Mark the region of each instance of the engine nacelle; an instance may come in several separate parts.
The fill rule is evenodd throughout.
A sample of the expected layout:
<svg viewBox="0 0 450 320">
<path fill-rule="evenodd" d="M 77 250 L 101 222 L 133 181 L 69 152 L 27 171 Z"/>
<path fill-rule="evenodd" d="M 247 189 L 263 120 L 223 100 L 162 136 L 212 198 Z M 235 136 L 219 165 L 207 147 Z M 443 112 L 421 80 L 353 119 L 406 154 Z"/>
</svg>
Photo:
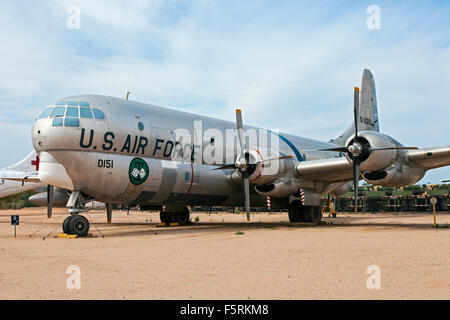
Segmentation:
<svg viewBox="0 0 450 320">
<path fill-rule="evenodd" d="M 259 163 L 257 162 L 270 158 L 275 158 L 279 156 L 279 154 L 272 152 L 268 152 L 268 150 L 263 150 L 249 149 L 249 162 L 250 164 L 248 169 L 249 175 L 249 182 L 253 184 L 262 185 L 267 184 L 274 181 L 279 179 L 284 176 L 287 168 L 292 161 L 290 160 L 276 160 Z"/>
<path fill-rule="evenodd" d="M 277 198 L 285 198 L 289 197 L 293 195 L 297 192 L 299 187 L 298 182 L 292 179 L 285 180 L 279 180 L 269 184 L 265 185 L 258 185 L 255 187 L 255 191 L 263 196 L 267 196 Z"/>
<path fill-rule="evenodd" d="M 362 176 L 364 180 L 368 183 L 388 187 L 398 187 L 410 185 L 414 184 L 423 178 L 425 174 L 425 169 L 407 166 L 407 165 L 398 166 L 392 166 L 388 169 L 379 171 L 371 172 L 364 172 Z"/>
<path fill-rule="evenodd" d="M 360 165 L 361 171 L 378 171 L 386 168 L 392 165 L 395 161 L 397 157 L 397 150 L 381 150 L 377 151 L 365 151 L 360 155 L 361 163 Z M 363 146 L 373 148 L 388 148 L 401 146 L 400 144 L 387 135 L 378 132 L 368 131 L 363 131 L 359 133 L 359 141 Z M 354 137 L 350 137 L 345 145 L 349 146 L 353 143 Z M 353 160 L 351 154 L 347 153 L 347 158 L 350 162 Z"/>
</svg>

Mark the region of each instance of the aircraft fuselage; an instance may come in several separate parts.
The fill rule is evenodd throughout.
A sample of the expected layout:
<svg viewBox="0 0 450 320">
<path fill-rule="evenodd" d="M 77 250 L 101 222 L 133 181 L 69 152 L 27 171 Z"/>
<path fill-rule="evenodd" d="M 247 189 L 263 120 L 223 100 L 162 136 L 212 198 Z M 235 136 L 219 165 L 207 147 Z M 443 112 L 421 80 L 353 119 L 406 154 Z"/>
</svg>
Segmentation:
<svg viewBox="0 0 450 320">
<path fill-rule="evenodd" d="M 234 169 L 212 170 L 223 164 L 234 163 L 239 153 L 236 141 L 235 123 L 208 117 L 116 98 L 101 96 L 72 96 L 64 99 L 47 109 L 36 121 L 32 129 L 33 144 L 41 159 L 39 177 L 43 183 L 71 190 L 79 190 L 99 201 L 110 203 L 170 204 L 232 206 L 238 206 L 243 202 L 239 176 Z M 245 125 L 249 137 L 249 147 L 254 146 L 255 161 L 281 155 L 292 155 L 292 159 L 284 160 L 279 170 L 283 170 L 283 177 L 288 177 L 294 162 L 324 158 L 337 157 L 335 152 L 306 152 L 302 150 L 336 147 L 336 145 Z M 266 206 L 266 199 L 252 190 L 252 206 Z"/>
</svg>

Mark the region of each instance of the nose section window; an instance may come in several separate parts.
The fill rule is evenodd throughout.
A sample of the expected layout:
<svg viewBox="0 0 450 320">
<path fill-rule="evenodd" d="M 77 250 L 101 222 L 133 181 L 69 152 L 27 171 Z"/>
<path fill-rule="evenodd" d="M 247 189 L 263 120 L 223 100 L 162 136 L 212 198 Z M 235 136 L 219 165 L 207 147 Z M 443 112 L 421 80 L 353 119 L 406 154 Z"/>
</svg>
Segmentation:
<svg viewBox="0 0 450 320">
<path fill-rule="evenodd" d="M 89 102 L 80 101 L 79 104 L 80 107 L 88 107 L 89 109 L 90 105 Z"/>
<path fill-rule="evenodd" d="M 66 117 L 77 117 L 78 119 L 79 115 L 79 112 L 77 107 L 68 107 L 66 113 Z"/>
<path fill-rule="evenodd" d="M 93 109 L 93 111 L 95 119 L 100 119 L 100 120 L 105 118 L 104 114 L 101 110 L 97 109 Z"/>
<path fill-rule="evenodd" d="M 64 121 L 64 126 L 69 127 L 79 127 L 79 119 L 77 118 L 65 118 Z"/>
<path fill-rule="evenodd" d="M 93 117 L 91 109 L 89 108 L 80 107 L 80 113 L 82 118 L 87 118 L 92 119 Z M 81 102 L 80 105 L 81 107 Z"/>
<path fill-rule="evenodd" d="M 63 118 L 54 118 L 52 124 L 52 126 L 57 127 L 61 127 L 63 124 Z"/>
<path fill-rule="evenodd" d="M 78 102 L 74 101 L 69 101 L 67 104 L 70 106 L 74 106 L 78 107 Z"/>
<path fill-rule="evenodd" d="M 47 118 L 49 116 L 52 109 L 53 108 L 48 107 L 50 108 L 47 108 L 43 111 L 39 117 L 39 118 L 43 119 L 41 118 Z"/>
<path fill-rule="evenodd" d="M 65 107 L 55 107 L 51 113 L 51 117 L 63 117 L 65 113 Z"/>
</svg>

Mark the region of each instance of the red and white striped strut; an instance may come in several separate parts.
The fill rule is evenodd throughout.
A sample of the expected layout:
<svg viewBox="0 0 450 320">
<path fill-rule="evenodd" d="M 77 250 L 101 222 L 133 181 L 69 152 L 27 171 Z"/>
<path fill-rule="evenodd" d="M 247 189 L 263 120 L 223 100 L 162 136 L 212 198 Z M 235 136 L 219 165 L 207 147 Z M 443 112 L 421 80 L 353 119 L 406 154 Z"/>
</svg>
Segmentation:
<svg viewBox="0 0 450 320">
<path fill-rule="evenodd" d="M 305 205 L 305 195 L 303 189 L 299 189 L 300 197 L 303 205 Z"/>
<path fill-rule="evenodd" d="M 270 209 L 271 207 L 271 202 L 270 197 L 266 197 L 267 199 L 267 208 Z"/>
</svg>

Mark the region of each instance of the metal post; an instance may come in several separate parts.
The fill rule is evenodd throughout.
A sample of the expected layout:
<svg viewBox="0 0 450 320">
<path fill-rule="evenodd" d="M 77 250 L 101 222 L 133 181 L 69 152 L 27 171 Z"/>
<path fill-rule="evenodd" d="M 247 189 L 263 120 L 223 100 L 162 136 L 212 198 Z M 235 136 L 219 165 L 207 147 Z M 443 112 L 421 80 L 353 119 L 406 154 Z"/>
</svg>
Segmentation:
<svg viewBox="0 0 450 320">
<path fill-rule="evenodd" d="M 434 224 L 434 228 L 438 227 L 437 226 L 436 221 L 436 204 L 437 200 L 434 196 L 431 200 L 433 207 L 433 212 Z"/>
</svg>

